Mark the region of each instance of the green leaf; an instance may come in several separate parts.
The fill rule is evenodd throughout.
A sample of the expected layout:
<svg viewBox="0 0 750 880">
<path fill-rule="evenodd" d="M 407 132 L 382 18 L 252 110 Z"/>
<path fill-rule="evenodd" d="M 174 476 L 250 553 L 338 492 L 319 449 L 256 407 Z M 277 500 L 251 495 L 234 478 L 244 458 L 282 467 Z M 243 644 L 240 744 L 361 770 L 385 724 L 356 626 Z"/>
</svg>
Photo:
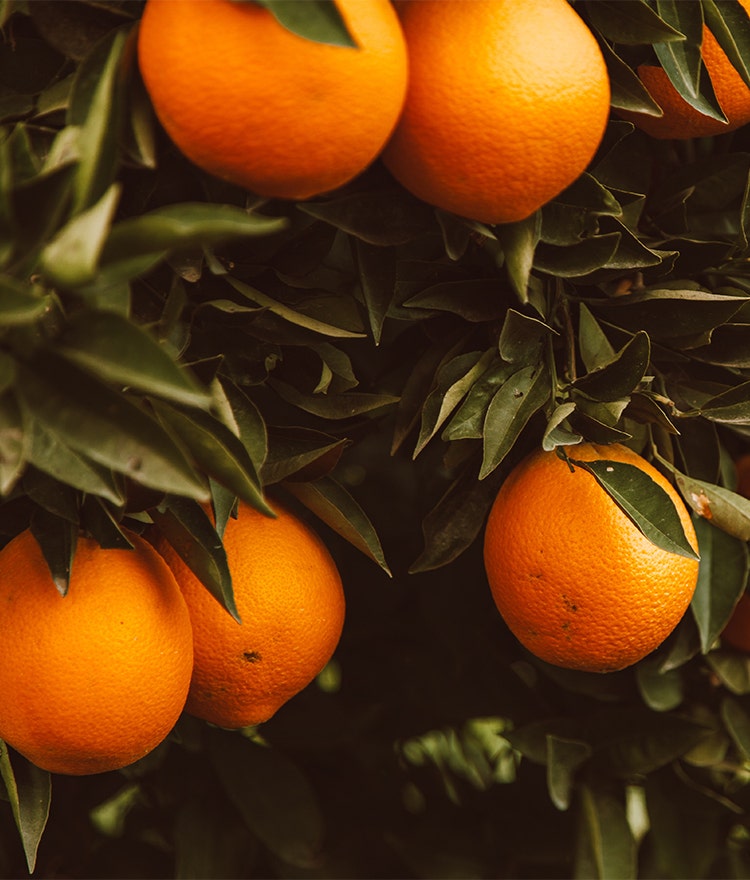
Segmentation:
<svg viewBox="0 0 750 880">
<path fill-rule="evenodd" d="M 38 848 L 48 820 L 51 802 L 51 775 L 18 756 L 12 762 L 8 746 L 0 740 L 0 771 L 10 803 L 14 820 L 20 834 L 29 873 L 34 873 Z"/>
<path fill-rule="evenodd" d="M 750 500 L 732 491 L 716 485 L 681 473 L 675 470 L 675 478 L 680 491 L 687 502 L 695 512 L 729 535 L 744 541 L 750 541 Z"/>
<path fill-rule="evenodd" d="M 129 476 L 146 486 L 167 492 L 174 492 L 204 500 L 208 498 L 206 486 L 187 460 L 182 450 L 145 411 L 125 396 L 115 392 L 60 358 L 47 355 L 20 369 L 17 387 L 19 399 L 29 418 L 35 420 L 65 444 L 93 461 Z"/>
<path fill-rule="evenodd" d="M 745 695 L 750 693 L 750 657 L 735 651 L 715 650 L 706 655 L 706 661 L 714 674 L 718 677 L 719 681 L 732 693 L 738 695 Z"/>
<path fill-rule="evenodd" d="M 571 387 L 597 401 L 615 401 L 633 392 L 642 381 L 649 366 L 651 349 L 649 337 L 645 332 L 639 331 L 632 338 L 610 361 L 601 364 L 573 383 Z"/>
<path fill-rule="evenodd" d="M 346 439 L 339 439 L 312 429 L 293 426 L 289 427 L 275 426 L 270 429 L 270 442 L 269 453 L 262 470 L 263 484 L 271 484 L 297 477 L 303 478 L 312 471 L 318 476 L 323 476 L 333 468 L 340 458 L 343 451 L 349 444 Z"/>
<path fill-rule="evenodd" d="M 27 285 L 9 276 L 0 275 L 0 326 L 11 326 L 29 324 L 34 322 L 40 318 L 52 308 L 53 301 L 51 295 L 47 293 L 38 285 Z"/>
<path fill-rule="evenodd" d="M 582 302 L 579 309 L 578 343 L 581 356 L 586 369 L 590 372 L 612 361 L 615 356 L 615 350 L 588 307 Z"/>
<path fill-rule="evenodd" d="M 701 0 L 707 26 L 735 69 L 739 73 L 746 85 L 750 86 L 750 17 L 742 5 L 736 2 L 723 2 L 719 0 Z"/>
<path fill-rule="evenodd" d="M 570 805 L 574 790 L 576 773 L 592 754 L 592 750 L 589 744 L 580 740 L 564 738 L 553 734 L 547 734 L 547 785 L 551 800 L 559 810 L 567 810 Z"/>
<path fill-rule="evenodd" d="M 602 40 L 599 45 L 606 61 L 611 91 L 611 104 L 613 108 L 655 116 L 663 116 L 663 111 L 651 96 L 636 73 L 625 62 L 606 41 Z"/>
<path fill-rule="evenodd" d="M 657 712 L 668 712 L 678 707 L 685 697 L 685 691 L 682 674 L 679 669 L 662 670 L 661 665 L 661 659 L 657 654 L 646 658 L 636 665 L 635 670 L 638 689 L 646 705 Z"/>
<path fill-rule="evenodd" d="M 352 392 L 334 395 L 311 395 L 303 393 L 287 383 L 277 379 L 269 379 L 268 384 L 287 402 L 307 412 L 328 420 L 343 420 L 395 404 L 399 398 L 386 393 Z"/>
<path fill-rule="evenodd" d="M 550 393 L 550 383 L 547 369 L 536 366 L 527 366 L 517 371 L 503 384 L 493 397 L 487 410 L 483 430 L 483 458 L 479 478 L 483 479 L 497 467 L 511 449 L 521 431 L 533 414 L 539 410 L 548 401 Z"/>
<path fill-rule="evenodd" d="M 260 473 L 266 459 L 268 443 L 266 424 L 259 410 L 250 398 L 234 383 L 225 377 L 219 377 L 220 388 L 229 408 L 229 412 L 222 410 L 222 415 L 225 421 L 241 441 L 255 467 L 256 473 Z"/>
<path fill-rule="evenodd" d="M 153 400 L 153 406 L 159 418 L 175 436 L 179 437 L 203 472 L 207 474 L 229 489 L 255 509 L 267 514 L 273 513 L 264 497 L 255 465 L 241 441 L 228 427 L 210 414 L 195 410 L 183 410 L 166 402 Z"/>
<path fill-rule="evenodd" d="M 73 561 L 77 544 L 78 524 L 49 512 L 39 507 L 31 518 L 30 528 L 39 545 L 50 571 L 52 579 L 60 595 L 66 596 L 68 591 Z"/>
<path fill-rule="evenodd" d="M 500 357 L 495 357 L 481 376 L 475 381 L 463 401 L 446 426 L 441 436 L 443 440 L 482 439 L 487 410 L 496 392 L 516 371 L 518 367 L 504 361 Z"/>
<path fill-rule="evenodd" d="M 516 223 L 499 225 L 494 230 L 505 256 L 505 264 L 511 284 L 521 303 L 526 303 L 528 299 L 528 285 L 532 267 L 534 263 L 535 250 L 540 238 L 542 215 L 537 211 L 528 218 Z"/>
<path fill-rule="evenodd" d="M 616 43 L 627 45 L 639 45 L 675 41 L 684 41 L 685 36 L 651 9 L 648 3 L 629 0 L 598 0 L 587 5 L 587 12 L 591 23 L 602 35 Z"/>
<path fill-rule="evenodd" d="M 745 762 L 750 761 L 750 715 L 738 700 L 732 697 L 725 697 L 721 704 L 721 716 L 726 728 Z"/>
<path fill-rule="evenodd" d="M 628 880 L 636 878 L 636 847 L 628 822 L 623 801 L 607 791 L 583 785 L 580 790 L 579 812 L 580 818 L 575 860 L 575 877 L 601 880 Z"/>
<path fill-rule="evenodd" d="M 189 372 L 177 364 L 164 348 L 160 346 L 148 331 L 124 317 L 113 312 L 88 309 L 72 314 L 55 348 L 68 359 L 104 381 L 156 395 L 185 405 L 206 408 L 211 404 L 211 395 L 199 385 Z"/>
<path fill-rule="evenodd" d="M 69 288 L 80 287 L 93 281 L 96 276 L 99 258 L 110 228 L 110 224 L 119 200 L 121 188 L 119 184 L 112 184 L 95 204 L 76 215 L 62 228 L 42 251 L 40 270 L 53 284 Z"/>
<path fill-rule="evenodd" d="M 15 397 L 10 394 L 3 394 L 0 398 L 0 495 L 7 496 L 13 489 L 23 472 L 28 452 L 28 439 L 22 413 Z"/>
<path fill-rule="evenodd" d="M 313 512 L 334 531 L 375 562 L 390 576 L 391 572 L 388 568 L 379 538 L 368 516 L 358 503 L 340 483 L 330 477 L 324 477 L 311 482 L 285 482 L 285 488 Z"/>
<path fill-rule="evenodd" d="M 369 325 L 375 343 L 380 344 L 385 319 L 394 294 L 396 269 L 394 253 L 356 238 L 352 241 Z"/>
<path fill-rule="evenodd" d="M 306 39 L 337 46 L 356 47 L 356 43 L 349 32 L 336 4 L 330 0 L 307 0 L 302 4 L 294 0 L 257 0 L 260 4 L 268 9 L 285 28 Z"/>
<path fill-rule="evenodd" d="M 696 518 L 694 523 L 701 553 L 698 582 L 691 604 L 691 610 L 700 634 L 702 651 L 705 655 L 711 650 L 729 619 L 738 599 L 744 591 L 750 567 L 750 560 L 746 541 L 733 537 L 707 520 Z"/>
<path fill-rule="evenodd" d="M 232 585 L 232 579 L 223 545 L 210 519 L 202 507 L 194 501 L 170 495 L 160 507 L 151 511 L 151 515 L 159 531 L 197 578 L 232 616 L 240 624 L 241 620 L 236 607 Z"/>
<path fill-rule="evenodd" d="M 499 352 L 504 361 L 519 366 L 534 366 L 541 362 L 545 344 L 551 336 L 558 336 L 557 332 L 543 321 L 526 315 L 514 309 L 508 309 L 499 338 L 498 347 Z"/>
<path fill-rule="evenodd" d="M 590 473 L 643 534 L 653 543 L 668 552 L 692 559 L 700 559 L 686 538 L 675 504 L 665 490 L 639 468 L 634 465 L 609 460 L 581 461 L 571 456 L 570 462 Z"/>
<path fill-rule="evenodd" d="M 314 792 L 309 782 L 296 765 L 277 749 L 259 745 L 238 734 L 211 729 L 208 740 L 210 758 L 223 788 L 240 813 L 246 825 L 274 855 L 295 868 L 314 868 L 319 857 L 323 841 L 323 818 Z"/>
<path fill-rule="evenodd" d="M 700 407 L 699 414 L 714 422 L 729 424 L 745 424 L 750 422 L 750 380 L 735 385 L 722 392 L 711 397 Z"/>
<path fill-rule="evenodd" d="M 253 302 L 267 309 L 274 314 L 291 323 L 319 334 L 340 338 L 362 338 L 366 334 L 337 327 L 295 310 L 284 304 L 275 300 L 258 290 L 228 275 L 226 279 L 233 288 Z"/>
</svg>

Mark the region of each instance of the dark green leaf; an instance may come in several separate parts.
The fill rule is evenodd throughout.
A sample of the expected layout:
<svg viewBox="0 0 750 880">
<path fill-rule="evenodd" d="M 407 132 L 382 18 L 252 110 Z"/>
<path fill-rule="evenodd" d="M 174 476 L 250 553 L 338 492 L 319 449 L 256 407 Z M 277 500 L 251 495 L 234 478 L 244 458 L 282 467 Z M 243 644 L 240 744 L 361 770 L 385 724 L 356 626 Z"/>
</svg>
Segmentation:
<svg viewBox="0 0 750 880">
<path fill-rule="evenodd" d="M 750 760 L 750 715 L 737 699 L 730 697 L 725 697 L 721 705 L 721 716 L 726 728 L 740 752 L 744 761 Z"/>
<path fill-rule="evenodd" d="M 28 437 L 20 408 L 14 396 L 4 393 L 0 398 L 0 495 L 7 496 L 15 486 L 23 471 L 28 453 Z"/>
<path fill-rule="evenodd" d="M 545 344 L 549 339 L 551 335 L 557 335 L 556 331 L 547 324 L 538 319 L 530 317 L 514 309 L 508 309 L 499 338 L 498 349 L 502 358 L 509 363 L 520 366 L 534 366 L 541 362 Z"/>
<path fill-rule="evenodd" d="M 615 255 L 621 242 L 621 233 L 614 232 L 603 235 L 596 235 L 582 241 L 578 244 L 567 247 L 558 247 L 543 243 L 537 246 L 534 259 L 534 267 L 548 274 L 564 278 L 573 278 L 585 276 L 608 265 Z"/>
<path fill-rule="evenodd" d="M 287 482 L 284 487 L 313 512 L 334 531 L 375 562 L 390 576 L 390 572 L 385 559 L 379 538 L 368 516 L 358 503 L 340 483 L 330 477 L 323 477 L 317 480 L 309 482 Z"/>
<path fill-rule="evenodd" d="M 292 386 L 277 379 L 270 379 L 269 384 L 282 398 L 292 405 L 312 414 L 327 419 L 335 420 L 351 418 L 377 409 L 395 404 L 399 398 L 386 393 L 351 392 L 335 395 L 310 395 L 299 391 Z"/>
<path fill-rule="evenodd" d="M 706 661 L 723 685 L 732 693 L 738 695 L 750 694 L 750 657 L 735 651 L 713 650 L 706 657 Z"/>
<path fill-rule="evenodd" d="M 101 548 L 125 550 L 133 549 L 133 544 L 124 532 L 112 511 L 101 499 L 94 496 L 87 496 L 83 502 L 81 510 L 81 524 L 83 529 L 94 538 Z"/>
<path fill-rule="evenodd" d="M 207 488 L 188 462 L 182 450 L 145 411 L 123 395 L 113 391 L 61 359 L 48 356 L 20 369 L 17 389 L 21 403 L 29 417 L 38 422 L 66 445 L 98 463 L 130 476 L 138 482 L 155 489 L 174 492 L 201 499 L 208 498 Z"/>
<path fill-rule="evenodd" d="M 358 239 L 353 239 L 355 253 L 362 291 L 370 328 L 375 343 L 380 344 L 384 322 L 393 297 L 395 282 L 395 256 L 392 252 Z"/>
<path fill-rule="evenodd" d="M 651 96 L 636 73 L 632 70 L 606 41 L 601 41 L 600 45 L 607 65 L 611 91 L 611 103 L 612 107 L 636 113 L 640 113 L 655 116 L 662 116 L 663 112 Z"/>
<path fill-rule="evenodd" d="M 39 507 L 32 517 L 30 525 L 32 532 L 40 547 L 51 574 L 51 578 L 60 594 L 65 597 L 69 589 L 71 571 L 77 543 L 78 531 L 78 524 L 49 512 Z"/>
<path fill-rule="evenodd" d="M 615 350 L 598 323 L 585 303 L 581 303 L 579 309 L 578 341 L 581 357 L 586 368 L 590 372 L 610 362 L 615 356 Z"/>
<path fill-rule="evenodd" d="M 298 35 L 313 41 L 339 46 L 356 47 L 356 43 L 350 34 L 343 19 L 334 2 L 330 0 L 307 0 L 303 3 L 293 0 L 256 0 L 271 12 L 283 26 Z"/>
<path fill-rule="evenodd" d="M 560 737 L 550 733 L 547 737 L 547 785 L 551 800 L 558 809 L 567 810 L 570 805 L 574 790 L 576 772 L 593 753 L 588 743 L 579 740 Z"/>
<path fill-rule="evenodd" d="M 656 711 L 667 712 L 677 708 L 682 702 L 685 696 L 682 674 L 679 669 L 663 670 L 659 656 L 652 656 L 646 658 L 636 665 L 635 669 L 638 688 L 645 704 Z"/>
<path fill-rule="evenodd" d="M 695 524 L 701 555 L 698 582 L 691 604 L 691 610 L 701 636 L 701 648 L 704 654 L 711 650 L 729 619 L 738 599 L 745 589 L 750 564 L 747 543 L 732 536 L 705 519 L 697 518 Z"/>
<path fill-rule="evenodd" d="M 450 312 L 472 322 L 482 322 L 501 318 L 506 312 L 509 300 L 505 287 L 495 278 L 481 278 L 453 281 L 446 281 L 427 287 L 404 301 L 403 305 L 407 308 Z"/>
<path fill-rule="evenodd" d="M 540 238 L 542 217 L 540 212 L 536 212 L 528 218 L 516 223 L 499 225 L 495 231 L 505 257 L 505 264 L 511 284 L 520 301 L 525 304 L 528 300 L 528 284 L 531 271 L 534 261 L 535 250 Z"/>
<path fill-rule="evenodd" d="M 37 320 L 52 308 L 52 297 L 39 286 L 24 284 L 9 276 L 0 275 L 0 326 L 18 325 L 31 323 Z"/>
<path fill-rule="evenodd" d="M 734 492 L 724 488 L 675 471 L 676 482 L 683 496 L 691 507 L 700 516 L 731 536 L 735 537 L 742 541 L 750 541 L 750 500 Z"/>
<path fill-rule="evenodd" d="M 234 599 L 231 574 L 222 542 L 204 509 L 194 501 L 170 495 L 163 506 L 151 511 L 152 518 L 162 535 L 198 579 L 236 620 L 241 623 Z"/>
<path fill-rule="evenodd" d="M 728 388 L 727 390 L 709 398 L 700 408 L 700 414 L 714 422 L 729 424 L 745 424 L 750 422 L 750 381 L 745 381 Z"/>
<path fill-rule="evenodd" d="M 575 860 L 575 876 L 601 880 L 629 880 L 637 877 L 635 844 L 627 819 L 624 803 L 607 791 L 585 785 L 580 788 L 580 818 Z"/>
<path fill-rule="evenodd" d="M 586 9 L 592 25 L 604 36 L 616 43 L 627 45 L 639 45 L 673 41 L 682 41 L 686 38 L 681 32 L 662 18 L 645 2 L 629 0 L 595 0 L 586 4 Z"/>
<path fill-rule="evenodd" d="M 306 777 L 286 756 L 276 749 L 259 745 L 240 735 L 214 730 L 209 735 L 209 753 L 221 784 L 242 816 L 247 827 L 278 857 L 288 864 L 297 868 L 313 868 L 319 858 L 323 835 L 323 819 L 315 794 Z"/>
<path fill-rule="evenodd" d="M 750 87 L 750 16 L 740 3 L 718 0 L 702 0 L 706 23 L 714 37 L 746 84 Z"/>
<path fill-rule="evenodd" d="M 483 431 L 483 459 L 479 477 L 483 479 L 497 467 L 510 450 L 521 431 L 533 414 L 539 410 L 549 399 L 550 391 L 550 381 L 546 369 L 531 366 L 520 369 L 507 380 L 495 394 L 487 410 Z"/>
<path fill-rule="evenodd" d="M 573 453 L 569 461 L 592 474 L 597 481 L 644 535 L 652 542 L 666 551 L 692 559 L 698 559 L 698 555 L 690 545 L 685 535 L 675 504 L 666 492 L 638 467 L 626 463 L 607 460 L 587 461 L 576 460 Z"/>
<path fill-rule="evenodd" d="M 633 337 L 611 360 L 600 365 L 572 383 L 572 387 L 597 401 L 615 401 L 633 392 L 643 380 L 650 361 L 650 340 L 645 332 L 639 331 Z"/>
<path fill-rule="evenodd" d="M 497 391 L 516 371 L 517 367 L 512 364 L 504 362 L 501 358 L 495 357 L 481 376 L 475 381 L 458 409 L 448 423 L 441 436 L 443 440 L 482 439 L 486 413 L 492 399 Z"/>
<path fill-rule="evenodd" d="M 335 466 L 348 442 L 314 430 L 300 427 L 286 427 L 274 426 L 270 431 L 270 443 L 269 454 L 262 471 L 263 484 L 271 484 L 292 478 L 303 477 L 311 471 L 321 471 L 316 476 L 323 476 Z"/>
<path fill-rule="evenodd" d="M 4 742 L 0 741 L 0 771 L 8 796 L 14 820 L 20 834 L 29 873 L 34 873 L 38 848 L 48 820 L 51 802 L 51 775 L 46 771 L 42 770 L 19 756 L 15 756 L 12 763 L 8 747 Z"/>
</svg>

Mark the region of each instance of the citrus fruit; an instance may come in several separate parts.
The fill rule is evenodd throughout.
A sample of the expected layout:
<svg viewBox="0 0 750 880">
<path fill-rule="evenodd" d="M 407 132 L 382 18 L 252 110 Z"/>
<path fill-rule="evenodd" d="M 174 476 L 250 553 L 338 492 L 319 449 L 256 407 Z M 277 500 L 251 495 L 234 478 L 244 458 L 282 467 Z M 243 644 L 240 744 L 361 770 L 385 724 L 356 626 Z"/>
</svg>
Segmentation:
<svg viewBox="0 0 750 880">
<path fill-rule="evenodd" d="M 663 115 L 659 117 L 619 110 L 617 114 L 630 121 L 651 136 L 660 139 L 685 139 L 723 134 L 735 130 L 750 121 L 750 90 L 741 78 L 709 28 L 704 24 L 701 54 L 718 102 L 727 119 L 726 123 L 704 115 L 684 100 L 672 84 L 662 66 L 645 64 L 637 66 L 637 74 L 650 94 L 663 111 Z M 746 11 L 750 14 L 750 0 L 739 0 Z"/>
<path fill-rule="evenodd" d="M 402 185 L 421 199 L 446 211 L 491 224 L 523 220 L 566 188 L 586 169 L 602 138 L 609 114 L 610 89 L 606 66 L 595 38 L 567 0 L 408 0 L 398 6 L 409 53 L 409 86 L 402 116 L 383 154 L 383 161 Z"/>
<path fill-rule="evenodd" d="M 737 493 L 747 498 L 750 498 L 750 454 L 746 453 L 739 456 L 735 462 L 736 476 L 737 480 L 736 489 Z"/>
<path fill-rule="evenodd" d="M 37 541 L 28 529 L 9 542 L 0 553 L 0 737 L 36 765 L 51 772 L 73 775 L 91 774 L 121 768 L 145 756 L 167 737 L 185 705 L 192 668 L 192 635 L 188 611 L 171 571 L 152 547 L 138 535 L 128 535 L 134 549 L 102 549 L 95 540 L 82 536 L 78 540 L 66 597 L 58 592 Z"/>
<path fill-rule="evenodd" d="M 572 469 L 555 452 L 534 451 L 513 470 L 500 488 L 487 521 L 484 546 L 485 568 L 496 605 L 511 631 L 530 652 L 553 665 L 594 672 L 614 671 L 632 665 L 656 648 L 673 630 L 689 605 L 697 583 L 698 561 L 659 548 L 644 536 L 590 473 L 578 465 Z M 691 546 L 697 550 L 696 536 L 687 509 L 669 482 L 645 459 L 623 445 L 598 446 L 583 444 L 570 451 L 570 458 L 587 461 L 607 459 L 636 466 L 667 492 L 674 504 Z"/>
<path fill-rule="evenodd" d="M 733 648 L 744 653 L 750 653 L 750 594 L 744 592 L 735 606 L 729 619 L 721 634 L 721 641 Z"/>
<path fill-rule="evenodd" d="M 237 728 L 262 723 L 313 680 L 331 658 L 340 638 L 344 622 L 345 602 L 341 579 L 333 558 L 319 537 L 296 516 L 275 504 L 276 518 L 269 517 L 240 502 L 238 516 L 228 522 L 223 537 L 240 624 L 201 583 L 167 542 L 156 538 L 156 546 L 172 568 L 186 600 L 193 624 L 195 664 L 185 711 L 224 728 Z"/>
<path fill-rule="evenodd" d="M 378 155 L 394 127 L 403 104 L 407 78 L 406 49 L 398 19 L 388 0 L 337 0 L 337 7 L 357 47 L 347 47 L 311 41 L 286 29 L 260 4 L 227 0 L 148 0 L 139 26 L 138 53 L 140 72 L 159 121 L 180 151 L 202 169 L 264 197 L 303 199 L 341 186 L 361 172 Z"/>
</svg>

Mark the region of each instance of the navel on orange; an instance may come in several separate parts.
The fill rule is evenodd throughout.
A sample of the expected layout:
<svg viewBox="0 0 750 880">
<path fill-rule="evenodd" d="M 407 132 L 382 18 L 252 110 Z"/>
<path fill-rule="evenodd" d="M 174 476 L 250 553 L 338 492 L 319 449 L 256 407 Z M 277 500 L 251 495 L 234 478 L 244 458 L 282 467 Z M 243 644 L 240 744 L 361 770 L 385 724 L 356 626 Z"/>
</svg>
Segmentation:
<svg viewBox="0 0 750 880">
<path fill-rule="evenodd" d="M 697 583 L 698 561 L 660 549 L 644 536 L 590 473 L 578 466 L 572 470 L 555 452 L 536 451 L 514 468 L 500 489 L 489 516 L 484 541 L 485 568 L 496 605 L 512 632 L 529 651 L 553 665 L 595 672 L 614 671 L 636 663 L 660 645 L 676 627 L 689 605 Z M 697 550 L 697 541 L 688 510 L 672 486 L 648 461 L 623 445 L 599 446 L 586 444 L 575 447 L 569 457 L 585 461 L 606 459 L 631 464 L 642 470 L 670 496 L 691 545 Z"/>
<path fill-rule="evenodd" d="M 0 737 L 35 764 L 52 772 L 75 775 L 91 774 L 121 768 L 145 756 L 166 738 L 184 708 L 192 669 L 192 634 L 188 611 L 171 571 L 152 547 L 137 535 L 129 535 L 134 550 L 103 549 L 91 538 L 79 537 L 67 596 L 60 596 L 34 536 L 27 529 L 0 550 Z"/>
<path fill-rule="evenodd" d="M 608 119 L 610 95 L 608 73 L 597 41 L 567 0 L 407 0 L 398 7 L 409 53 L 409 84 L 405 106 L 398 125 L 382 156 L 387 166 L 402 185 L 424 201 L 455 214 L 492 224 L 522 220 L 560 193 L 585 170 L 600 143 Z"/>
<path fill-rule="evenodd" d="M 277 518 L 271 518 L 240 502 L 238 517 L 228 522 L 223 539 L 233 583 L 235 601 L 242 624 L 238 623 L 205 588 L 166 541 L 157 538 L 156 546 L 172 568 L 188 605 L 193 625 L 195 664 L 185 711 L 222 727 L 237 728 L 265 722 L 286 702 L 309 684 L 330 660 L 339 641 L 344 622 L 345 602 L 341 579 L 333 558 L 317 534 L 293 514 L 274 503 Z"/>
<path fill-rule="evenodd" d="M 337 0 L 337 6 L 357 46 L 352 48 L 314 42 L 290 32 L 261 4 L 223 0 L 148 0 L 139 26 L 138 55 L 141 74 L 158 119 L 179 150 L 203 170 L 265 197 L 304 199 L 341 186 L 363 171 L 378 155 L 394 127 L 403 104 L 407 78 L 406 50 L 398 19 L 388 0 Z"/>
</svg>

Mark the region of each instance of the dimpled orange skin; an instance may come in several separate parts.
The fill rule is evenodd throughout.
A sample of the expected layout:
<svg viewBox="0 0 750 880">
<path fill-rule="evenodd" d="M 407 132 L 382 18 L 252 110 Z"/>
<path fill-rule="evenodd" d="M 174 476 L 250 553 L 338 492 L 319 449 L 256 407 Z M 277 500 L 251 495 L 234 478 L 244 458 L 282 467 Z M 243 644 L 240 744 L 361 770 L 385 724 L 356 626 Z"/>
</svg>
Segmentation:
<svg viewBox="0 0 750 880">
<path fill-rule="evenodd" d="M 311 682 L 333 655 L 343 628 L 345 612 L 344 591 L 336 564 L 320 538 L 302 521 L 275 503 L 276 518 L 270 518 L 241 502 L 237 519 L 229 519 L 223 538 L 241 625 L 219 604 L 166 542 L 157 539 L 156 545 L 173 570 L 187 602 L 193 623 L 195 664 L 186 712 L 220 726 L 232 729 L 259 724 L 269 719 L 281 706 Z"/>
<path fill-rule="evenodd" d="M 553 665 L 592 672 L 610 672 L 632 665 L 658 647 L 677 625 L 690 603 L 697 583 L 698 562 L 660 549 L 643 536 L 591 475 L 577 466 L 572 473 L 555 452 L 536 451 L 516 466 L 500 489 L 487 522 L 484 547 L 485 568 L 496 605 L 512 632 L 530 652 Z M 650 463 L 623 445 L 597 446 L 586 444 L 569 448 L 569 457 L 586 461 L 606 459 L 632 464 L 643 470 L 672 497 L 690 544 L 697 550 L 697 540 L 688 511 L 671 485 Z"/>
<path fill-rule="evenodd" d="M 572 183 L 586 169 L 603 136 L 609 113 L 610 91 L 606 66 L 594 36 L 566 0 L 409 0 L 398 7 L 409 51 L 409 87 L 402 117 L 383 155 L 384 162 L 404 187 L 426 202 L 453 213 L 490 224 L 512 222 L 526 218 Z"/>
<path fill-rule="evenodd" d="M 337 0 L 338 7 L 359 48 L 321 44 L 291 33 L 259 4 L 214 0 L 148 0 L 140 23 L 138 43 L 139 68 L 157 116 L 177 147 L 194 163 L 214 175 L 266 197 L 302 199 L 337 188 L 355 177 L 375 159 L 393 130 L 403 104 L 407 78 L 406 49 L 398 19 L 388 0 Z"/>
<path fill-rule="evenodd" d="M 192 635 L 188 611 L 170 569 L 149 544 L 135 535 L 129 535 L 134 550 L 104 550 L 91 538 L 79 537 L 67 596 L 60 596 L 33 534 L 26 529 L 0 552 L 0 737 L 35 764 L 56 774 L 83 775 L 118 769 L 141 759 L 166 738 L 184 708 L 192 669 Z"/>
<path fill-rule="evenodd" d="M 678 93 L 661 67 L 652 65 L 640 65 L 637 69 L 638 75 L 651 95 L 664 112 L 661 117 L 618 111 L 618 115 L 630 121 L 651 136 L 660 139 L 687 139 L 695 137 L 712 136 L 730 132 L 750 122 L 750 90 L 735 69 L 709 29 L 704 24 L 703 31 L 702 56 L 710 77 L 716 98 L 728 121 L 724 123 L 701 114 L 687 103 Z M 750 14 L 750 0 L 739 0 L 746 11 Z"/>
</svg>

